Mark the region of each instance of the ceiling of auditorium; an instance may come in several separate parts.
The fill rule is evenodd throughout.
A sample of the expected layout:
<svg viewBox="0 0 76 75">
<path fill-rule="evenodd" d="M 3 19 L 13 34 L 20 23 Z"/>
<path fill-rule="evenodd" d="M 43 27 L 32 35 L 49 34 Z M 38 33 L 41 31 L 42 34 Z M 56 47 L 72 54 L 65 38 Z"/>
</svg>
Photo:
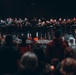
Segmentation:
<svg viewBox="0 0 76 75">
<path fill-rule="evenodd" d="M 66 16 L 72 17 L 76 16 L 76 6 L 75 2 L 76 4 L 75 0 L 0 0 L 0 14 L 1 12 L 0 16 L 5 17 L 12 16 L 13 17 L 17 17 L 15 16 L 19 17 L 23 17 L 26 16 L 30 17 L 34 16 L 39 17 L 44 17 L 42 16 L 47 17 L 45 16 L 50 17 L 68 17 Z"/>
</svg>

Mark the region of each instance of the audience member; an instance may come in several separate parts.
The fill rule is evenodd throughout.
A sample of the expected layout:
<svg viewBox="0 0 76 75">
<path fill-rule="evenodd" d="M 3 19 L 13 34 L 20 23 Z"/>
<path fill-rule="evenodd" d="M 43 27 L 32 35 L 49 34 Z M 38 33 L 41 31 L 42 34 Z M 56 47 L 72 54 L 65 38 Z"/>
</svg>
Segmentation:
<svg viewBox="0 0 76 75">
<path fill-rule="evenodd" d="M 13 44 L 13 39 L 11 35 L 7 35 L 5 39 L 5 43 L 6 42 L 3 46 L 0 47 L 0 74 L 12 73 L 17 71 L 17 59 L 18 61 L 20 54 L 19 56 L 19 52 L 18 49 L 14 46 L 13 46 L 12 42 Z"/>
<path fill-rule="evenodd" d="M 70 58 L 75 58 L 75 56 L 74 49 L 70 47 L 66 47 L 65 51 L 64 52 L 65 59 L 66 58 L 72 57 Z"/>
<path fill-rule="evenodd" d="M 66 58 L 68 59 L 64 59 L 61 63 L 61 66 L 60 71 L 61 75 L 76 75 L 76 60 L 72 58 Z"/>
<path fill-rule="evenodd" d="M 18 75 L 37 75 L 38 73 L 37 74 L 36 70 L 38 66 L 38 59 L 36 55 L 32 52 L 27 52 L 21 57 L 21 61 L 20 64 L 21 70 Z"/>
<path fill-rule="evenodd" d="M 26 39 L 28 39 L 24 36 L 22 36 L 21 41 L 22 39 L 22 43 L 18 45 L 18 46 L 20 53 L 21 56 L 28 51 L 32 51 L 31 48 L 31 46 L 27 44 L 26 43 Z"/>
<path fill-rule="evenodd" d="M 54 41 L 52 41 L 47 45 L 46 54 L 46 58 L 49 63 L 50 63 L 50 61 L 54 58 L 58 58 L 60 61 L 64 59 L 64 50 L 67 46 L 67 45 L 61 38 L 60 31 L 56 31 L 55 34 L 55 39 L 52 40 Z"/>
<path fill-rule="evenodd" d="M 36 48 L 32 51 L 37 55 L 38 59 L 38 69 L 37 67 L 38 71 L 44 72 L 43 71 L 45 68 L 45 54 L 43 49 L 41 48 Z"/>
</svg>

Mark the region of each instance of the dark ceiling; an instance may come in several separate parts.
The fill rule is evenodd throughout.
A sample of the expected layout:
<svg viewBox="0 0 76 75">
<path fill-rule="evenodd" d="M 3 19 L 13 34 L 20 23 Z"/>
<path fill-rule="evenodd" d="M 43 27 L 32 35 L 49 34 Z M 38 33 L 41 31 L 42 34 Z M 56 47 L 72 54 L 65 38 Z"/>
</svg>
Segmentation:
<svg viewBox="0 0 76 75">
<path fill-rule="evenodd" d="M 21 18 L 27 17 L 31 18 L 32 17 L 36 17 L 40 18 L 38 17 L 42 18 L 40 17 L 52 18 L 56 18 L 61 17 L 65 18 L 70 17 L 71 18 L 76 16 L 76 3 L 75 5 L 76 2 L 72 0 L 71 1 L 69 0 L 0 0 L 0 16 L 3 17 L 23 17 Z"/>
</svg>

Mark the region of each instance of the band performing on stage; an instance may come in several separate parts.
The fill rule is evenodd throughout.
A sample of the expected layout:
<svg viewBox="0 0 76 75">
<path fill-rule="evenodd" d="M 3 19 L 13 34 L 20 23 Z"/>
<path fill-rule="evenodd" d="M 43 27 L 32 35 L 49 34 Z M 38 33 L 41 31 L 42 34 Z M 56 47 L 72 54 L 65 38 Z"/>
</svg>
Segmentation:
<svg viewBox="0 0 76 75">
<path fill-rule="evenodd" d="M 30 20 L 27 18 L 24 19 L 24 20 L 20 18 L 19 19 L 15 18 L 16 19 L 8 18 L 5 20 L 1 20 L 0 23 L 0 32 L 2 37 L 4 36 L 2 35 L 11 34 L 15 34 L 19 36 L 22 35 L 24 35 L 34 38 L 34 37 L 38 37 L 40 39 L 41 38 L 52 39 L 53 37 L 53 35 L 56 30 L 60 30 L 60 31 L 62 35 L 62 36 L 66 34 L 72 34 L 75 38 L 76 30 L 76 18 L 72 19 L 64 19 L 60 18 L 57 20 L 58 19 L 53 19 L 47 20 L 43 18 L 39 19 L 34 18 Z M 29 36 L 28 34 L 29 32 Z"/>
</svg>

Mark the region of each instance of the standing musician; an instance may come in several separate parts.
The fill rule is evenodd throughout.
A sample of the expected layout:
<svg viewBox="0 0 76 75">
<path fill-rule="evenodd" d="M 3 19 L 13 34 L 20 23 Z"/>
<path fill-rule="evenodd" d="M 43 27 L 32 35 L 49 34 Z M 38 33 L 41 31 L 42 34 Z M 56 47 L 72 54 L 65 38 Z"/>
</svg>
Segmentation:
<svg viewBox="0 0 76 75">
<path fill-rule="evenodd" d="M 1 37 L 3 38 L 3 35 L 6 34 L 6 24 L 5 26 L 6 22 L 7 21 L 1 20 L 0 28 L 1 30 L 0 29 L 1 33 Z"/>
<path fill-rule="evenodd" d="M 38 21 L 37 29 L 38 33 L 38 38 L 40 39 L 42 35 L 41 30 L 42 32 L 42 28 L 41 25 L 42 27 L 42 22 L 40 18 Z"/>
<path fill-rule="evenodd" d="M 32 36 L 33 42 L 34 40 L 35 36 L 36 38 L 36 34 L 37 28 L 36 30 L 37 26 L 37 23 L 38 25 L 37 19 L 35 17 L 31 20 L 30 24 L 31 24 L 30 32 Z"/>
<path fill-rule="evenodd" d="M 67 23 L 66 19 L 63 19 L 62 23 L 61 24 L 62 34 L 65 35 L 66 31 L 66 23 Z"/>
<path fill-rule="evenodd" d="M 7 25 L 6 23 L 7 27 L 6 25 L 7 30 L 7 34 L 12 34 L 14 29 L 13 24 L 13 19 L 12 18 L 8 18 L 7 21 Z"/>
</svg>

